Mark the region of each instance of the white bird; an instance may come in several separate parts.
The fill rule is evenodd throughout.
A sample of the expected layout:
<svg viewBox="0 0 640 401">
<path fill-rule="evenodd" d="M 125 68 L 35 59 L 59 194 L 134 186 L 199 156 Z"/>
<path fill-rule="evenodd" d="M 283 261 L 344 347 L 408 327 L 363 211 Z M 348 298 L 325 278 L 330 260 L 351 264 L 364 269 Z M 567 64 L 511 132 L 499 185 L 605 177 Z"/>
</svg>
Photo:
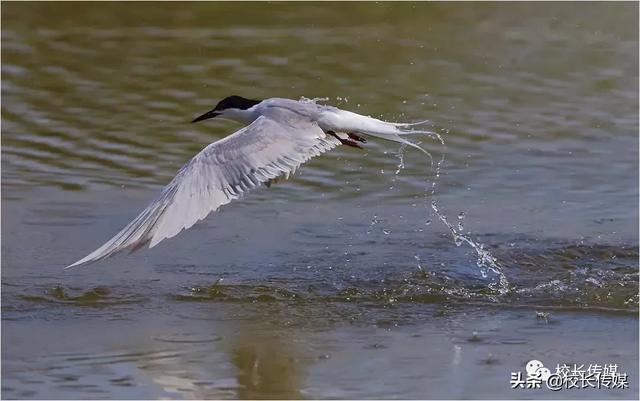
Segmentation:
<svg viewBox="0 0 640 401">
<path fill-rule="evenodd" d="M 209 145 L 183 166 L 172 180 L 161 192 L 157 198 L 115 236 L 95 251 L 67 267 L 69 268 L 104 259 L 124 250 L 134 251 L 146 246 L 150 248 L 190 227 L 221 206 L 241 197 L 243 193 L 264 183 L 268 185 L 274 180 L 281 177 L 288 178 L 301 165 L 310 159 L 341 144 L 360 148 L 359 143 L 366 143 L 362 134 L 402 143 L 428 153 L 419 146 L 406 140 L 402 135 L 418 133 L 433 134 L 429 131 L 413 130 L 408 127 L 425 123 L 399 123 L 387 122 L 304 99 L 298 101 L 280 98 L 272 98 L 260 101 L 247 99 L 239 96 L 231 96 L 222 100 L 211 110 L 191 121 L 196 122 L 217 117 L 233 120 L 248 125 L 232 134 Z"/>
</svg>

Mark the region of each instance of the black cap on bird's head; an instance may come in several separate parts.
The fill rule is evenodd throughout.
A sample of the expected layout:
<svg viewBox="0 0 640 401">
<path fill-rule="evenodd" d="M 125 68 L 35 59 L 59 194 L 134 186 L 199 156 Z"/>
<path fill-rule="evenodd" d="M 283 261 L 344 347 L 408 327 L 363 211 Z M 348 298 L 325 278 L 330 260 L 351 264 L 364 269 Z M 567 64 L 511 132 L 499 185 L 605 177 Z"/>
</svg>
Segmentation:
<svg viewBox="0 0 640 401">
<path fill-rule="evenodd" d="M 224 110 L 232 109 L 241 110 L 246 110 L 261 102 L 260 100 L 253 100 L 244 98 L 240 96 L 233 95 L 225 98 L 218 103 L 214 108 L 206 113 L 195 118 L 192 122 L 193 123 L 216 117 L 217 116 L 223 114 Z"/>
</svg>

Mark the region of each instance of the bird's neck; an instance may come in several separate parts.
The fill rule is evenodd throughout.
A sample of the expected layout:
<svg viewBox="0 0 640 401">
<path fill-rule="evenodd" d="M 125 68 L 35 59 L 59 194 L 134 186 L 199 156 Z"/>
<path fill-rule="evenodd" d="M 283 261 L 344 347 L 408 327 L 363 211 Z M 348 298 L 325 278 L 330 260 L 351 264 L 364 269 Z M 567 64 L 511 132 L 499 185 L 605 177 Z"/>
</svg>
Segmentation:
<svg viewBox="0 0 640 401">
<path fill-rule="evenodd" d="M 231 110 L 227 110 L 223 115 L 223 118 L 239 122 L 245 124 L 249 124 L 253 122 L 259 115 L 254 110 L 250 109 L 244 110 L 235 109 Z"/>
</svg>

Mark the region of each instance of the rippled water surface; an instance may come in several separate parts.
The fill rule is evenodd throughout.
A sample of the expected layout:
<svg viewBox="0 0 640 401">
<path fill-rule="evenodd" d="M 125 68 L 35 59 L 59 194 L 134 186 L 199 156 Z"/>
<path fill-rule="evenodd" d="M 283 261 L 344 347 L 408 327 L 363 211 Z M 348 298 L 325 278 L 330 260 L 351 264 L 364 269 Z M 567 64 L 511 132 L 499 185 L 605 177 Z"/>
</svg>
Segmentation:
<svg viewBox="0 0 640 401">
<path fill-rule="evenodd" d="M 2 398 L 461 398 L 638 398 L 638 5 L 633 3 L 551 4 L 404 4 L 2 3 Z M 436 178 L 422 154 L 406 149 L 401 170 L 398 144 L 369 140 L 364 151 L 342 147 L 305 165 L 293 180 L 254 192 L 156 248 L 64 272 L 62 268 L 96 248 L 133 218 L 194 153 L 239 127 L 223 120 L 190 125 L 190 120 L 232 93 L 249 97 L 328 97 L 327 104 L 398 122 L 430 119 L 447 144 L 434 194 L 425 199 L 424 190 Z M 508 379 L 531 358 L 546 363 L 616 363 L 631 377 L 628 390 L 511 390 Z M 459 245 L 429 205 L 433 200 L 454 228 L 493 256 L 508 282 L 501 287 L 496 273 L 477 266 L 478 255 L 466 242 Z M 415 138 L 440 158 L 443 147 L 429 138 Z"/>
</svg>

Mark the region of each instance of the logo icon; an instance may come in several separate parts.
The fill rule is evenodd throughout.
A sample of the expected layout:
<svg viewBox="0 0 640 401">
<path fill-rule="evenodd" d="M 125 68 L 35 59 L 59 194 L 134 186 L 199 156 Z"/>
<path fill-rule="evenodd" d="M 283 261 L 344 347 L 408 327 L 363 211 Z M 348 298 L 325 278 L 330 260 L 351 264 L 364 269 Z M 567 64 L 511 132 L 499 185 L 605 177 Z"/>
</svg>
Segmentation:
<svg viewBox="0 0 640 401">
<path fill-rule="evenodd" d="M 551 375 L 551 371 L 543 366 L 543 363 L 537 360 L 531 360 L 526 364 L 527 380 L 539 380 L 545 383 Z"/>
</svg>

